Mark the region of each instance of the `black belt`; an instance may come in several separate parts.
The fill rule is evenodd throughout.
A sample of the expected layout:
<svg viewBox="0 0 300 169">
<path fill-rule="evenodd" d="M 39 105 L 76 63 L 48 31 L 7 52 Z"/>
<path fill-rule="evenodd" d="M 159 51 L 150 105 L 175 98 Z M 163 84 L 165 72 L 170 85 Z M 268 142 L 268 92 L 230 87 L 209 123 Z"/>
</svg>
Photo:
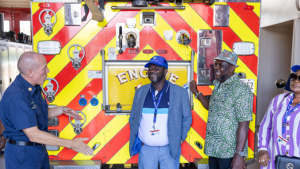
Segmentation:
<svg viewBox="0 0 300 169">
<path fill-rule="evenodd" d="M 9 139 L 8 142 L 8 143 L 16 145 L 25 146 L 35 146 L 44 145 L 42 144 L 28 141 L 17 141 Z"/>
</svg>

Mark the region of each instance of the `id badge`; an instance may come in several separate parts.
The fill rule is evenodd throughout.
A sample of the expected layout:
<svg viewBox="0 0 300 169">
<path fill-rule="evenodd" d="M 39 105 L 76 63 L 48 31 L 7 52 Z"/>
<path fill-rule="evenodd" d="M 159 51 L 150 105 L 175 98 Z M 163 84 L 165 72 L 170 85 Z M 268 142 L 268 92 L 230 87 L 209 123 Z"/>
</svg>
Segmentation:
<svg viewBox="0 0 300 169">
<path fill-rule="evenodd" d="M 278 136 L 277 140 L 279 144 L 286 146 L 288 141 L 289 140 L 287 140 L 280 136 Z"/>
<path fill-rule="evenodd" d="M 159 130 L 154 130 L 150 131 L 151 135 L 152 136 L 159 135 Z"/>
</svg>

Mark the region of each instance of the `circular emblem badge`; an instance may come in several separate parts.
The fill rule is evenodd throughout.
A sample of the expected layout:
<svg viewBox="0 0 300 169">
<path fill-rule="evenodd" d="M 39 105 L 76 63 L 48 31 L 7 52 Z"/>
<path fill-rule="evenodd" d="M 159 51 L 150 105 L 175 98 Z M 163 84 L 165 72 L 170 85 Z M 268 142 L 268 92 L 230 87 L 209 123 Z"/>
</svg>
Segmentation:
<svg viewBox="0 0 300 169">
<path fill-rule="evenodd" d="M 292 163 L 288 163 L 286 166 L 287 169 L 294 169 L 294 165 Z"/>
<path fill-rule="evenodd" d="M 79 14 L 76 10 L 73 14 L 76 19 L 79 15 Z"/>
</svg>

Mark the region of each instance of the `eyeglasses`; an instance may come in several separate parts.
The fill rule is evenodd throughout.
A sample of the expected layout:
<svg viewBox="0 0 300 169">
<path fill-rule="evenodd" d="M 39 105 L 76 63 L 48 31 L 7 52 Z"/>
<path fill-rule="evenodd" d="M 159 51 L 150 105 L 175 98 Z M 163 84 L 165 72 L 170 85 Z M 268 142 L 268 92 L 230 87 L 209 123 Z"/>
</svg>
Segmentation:
<svg viewBox="0 0 300 169">
<path fill-rule="evenodd" d="M 224 62 L 219 63 L 221 62 L 218 63 L 216 61 L 214 67 L 220 67 L 220 68 L 224 67 L 224 63 L 223 65 Z"/>
<path fill-rule="evenodd" d="M 223 68 L 227 66 L 227 65 L 232 66 L 234 66 L 229 63 L 225 61 L 221 62 L 219 62 L 215 61 L 215 63 L 214 67 L 217 68 L 218 67 Z"/>
<path fill-rule="evenodd" d="M 149 66 L 148 69 L 148 71 L 158 71 L 162 69 L 164 67 L 154 66 Z"/>
<path fill-rule="evenodd" d="M 298 78 L 298 82 L 300 82 L 300 76 L 295 75 L 297 74 L 291 73 L 290 76 L 291 81 L 296 81 Z"/>
</svg>

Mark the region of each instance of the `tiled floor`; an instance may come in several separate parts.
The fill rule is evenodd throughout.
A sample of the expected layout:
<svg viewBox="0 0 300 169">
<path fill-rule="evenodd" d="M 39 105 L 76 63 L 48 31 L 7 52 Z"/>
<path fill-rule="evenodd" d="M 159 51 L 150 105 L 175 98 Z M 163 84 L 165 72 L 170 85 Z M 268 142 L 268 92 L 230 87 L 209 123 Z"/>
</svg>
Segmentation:
<svg viewBox="0 0 300 169">
<path fill-rule="evenodd" d="M 195 163 L 190 163 L 189 167 L 187 163 L 185 167 L 180 166 L 180 169 L 197 169 L 194 164 Z M 124 165 L 112 165 L 114 166 L 110 169 L 124 169 Z M 105 165 L 101 168 L 104 169 L 109 169 L 109 165 Z M 133 167 L 129 169 L 138 169 L 138 167 L 136 166 L 131 166 Z"/>
<path fill-rule="evenodd" d="M 5 169 L 5 166 L 4 155 L 1 155 L 0 158 L 0 169 Z"/>
<path fill-rule="evenodd" d="M 248 167 L 246 168 L 249 169 L 260 169 L 260 165 L 257 160 L 256 162 L 252 164 Z"/>
<path fill-rule="evenodd" d="M 260 169 L 260 164 L 259 166 L 258 162 L 256 162 L 247 167 L 247 169 Z M 193 163 L 190 163 L 189 167 L 187 163 L 186 166 L 184 168 L 181 166 L 180 165 L 180 169 L 197 169 Z M 114 166 L 110 169 L 124 169 L 123 165 L 112 165 Z M 109 169 L 109 165 L 105 165 L 104 167 L 103 165 L 103 169 Z M 133 167 L 130 169 L 136 169 L 139 167 Z"/>
<path fill-rule="evenodd" d="M 0 169 L 5 169 L 5 167 L 4 156 L 2 156 L 4 155 L 0 156 Z M 256 163 L 250 165 L 250 166 L 247 167 L 247 169 L 258 169 L 260 168 L 260 164 L 259 166 L 258 162 L 254 162 Z M 185 168 L 184 168 L 181 166 L 180 165 L 180 169 L 196 169 L 195 165 L 192 163 L 190 163 L 189 167 L 187 163 Z M 124 165 L 112 165 L 114 166 L 110 169 L 124 169 Z M 109 165 L 105 165 L 101 168 L 105 169 L 109 169 Z M 131 169 L 137 169 L 138 167 L 133 166 Z"/>
</svg>

